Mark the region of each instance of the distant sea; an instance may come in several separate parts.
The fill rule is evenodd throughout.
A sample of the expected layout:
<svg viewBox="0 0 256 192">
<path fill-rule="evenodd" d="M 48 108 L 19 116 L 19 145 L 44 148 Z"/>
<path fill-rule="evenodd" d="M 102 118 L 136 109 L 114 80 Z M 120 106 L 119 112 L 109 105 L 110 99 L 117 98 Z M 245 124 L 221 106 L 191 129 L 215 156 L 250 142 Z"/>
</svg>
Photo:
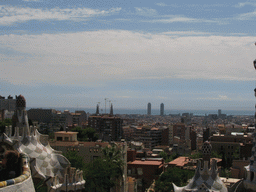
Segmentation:
<svg viewBox="0 0 256 192">
<path fill-rule="evenodd" d="M 202 116 L 212 114 L 216 114 L 219 112 L 216 110 L 165 110 L 165 115 L 173 114 L 192 113 L 193 113 L 194 116 Z M 145 109 L 115 109 L 114 107 L 114 114 L 139 114 L 144 115 L 142 114 L 147 114 L 147 110 Z M 96 108 L 83 108 L 63 107 L 53 107 L 52 109 L 55 109 L 60 111 L 69 110 L 70 112 L 74 112 L 78 110 L 83 110 L 92 114 L 96 112 Z M 233 115 L 254 115 L 254 111 L 244 110 L 222 110 L 221 112 L 222 114 Z M 152 115 L 158 115 L 160 114 L 160 110 L 158 109 L 152 109 L 151 112 Z M 101 110 L 100 109 L 100 113 L 105 113 L 105 109 Z M 109 113 L 109 109 L 106 109 L 106 113 Z M 27 110 L 31 109 L 28 106 Z M 45 109 L 49 109 L 51 108 L 43 108 Z"/>
</svg>

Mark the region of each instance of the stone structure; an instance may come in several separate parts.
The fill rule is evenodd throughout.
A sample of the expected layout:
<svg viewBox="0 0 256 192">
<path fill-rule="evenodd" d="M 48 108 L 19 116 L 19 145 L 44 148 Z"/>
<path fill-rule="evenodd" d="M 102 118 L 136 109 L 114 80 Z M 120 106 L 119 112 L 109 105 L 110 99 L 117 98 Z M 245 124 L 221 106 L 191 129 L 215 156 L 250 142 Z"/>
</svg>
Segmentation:
<svg viewBox="0 0 256 192">
<path fill-rule="evenodd" d="M 15 178 L 0 182 L 0 192 L 7 192 L 20 191 L 33 192 L 35 191 L 31 175 L 30 167 L 29 166 L 28 157 L 26 154 L 22 153 L 21 154 L 21 166 L 20 164 L 21 171 L 21 175 Z M 6 135 L 2 135 L 1 141 L 3 141 L 0 144 L 3 150 L 4 149 L 13 150 L 12 146 L 10 145 L 10 141 L 6 140 L 7 139 Z"/>
<path fill-rule="evenodd" d="M 9 144 L 14 149 L 20 152 L 25 154 L 29 157 L 30 161 L 30 166 L 32 174 L 34 181 L 39 180 L 43 180 L 47 183 L 48 191 L 81 191 L 84 187 L 85 182 L 82 175 L 82 171 L 80 171 L 70 167 L 70 162 L 59 152 L 52 149 L 48 143 L 48 136 L 41 135 L 37 130 L 36 127 L 29 127 L 28 122 L 27 113 L 25 109 L 26 107 L 26 101 L 24 97 L 20 95 L 16 99 L 15 113 L 13 118 L 14 130 L 14 134 L 12 134 L 12 127 L 6 127 L 6 130 L 2 137 L 3 138 L 3 142 Z M 29 189 L 23 190 L 28 191 Z"/>
<path fill-rule="evenodd" d="M 188 192 L 192 191 L 205 192 L 228 192 L 228 190 L 225 185 L 220 179 L 218 175 L 217 164 L 216 160 L 214 158 L 211 163 L 211 167 L 209 168 L 210 163 L 211 147 L 210 143 L 206 141 L 202 146 L 203 156 L 202 165 L 200 160 L 198 161 L 197 166 L 194 177 L 193 177 L 187 185 L 183 187 L 178 187 L 174 184 L 173 184 L 175 192 Z"/>
</svg>

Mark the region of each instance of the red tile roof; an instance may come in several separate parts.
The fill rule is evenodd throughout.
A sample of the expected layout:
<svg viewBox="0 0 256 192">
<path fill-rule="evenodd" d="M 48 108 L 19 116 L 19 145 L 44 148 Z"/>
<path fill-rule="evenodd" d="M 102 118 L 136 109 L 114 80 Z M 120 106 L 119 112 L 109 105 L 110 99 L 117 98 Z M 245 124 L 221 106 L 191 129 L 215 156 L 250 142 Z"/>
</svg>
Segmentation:
<svg viewBox="0 0 256 192">
<path fill-rule="evenodd" d="M 132 162 L 129 162 L 126 164 L 131 165 L 155 165 L 160 166 L 162 163 L 162 161 L 154 161 L 150 160 L 152 161 L 147 160 L 143 161 L 144 160 L 136 160 Z"/>
<path fill-rule="evenodd" d="M 174 165 L 178 167 L 182 167 L 190 161 L 184 161 L 189 157 L 185 157 L 181 156 L 183 157 L 179 157 L 172 161 L 167 164 L 170 165 Z"/>
</svg>

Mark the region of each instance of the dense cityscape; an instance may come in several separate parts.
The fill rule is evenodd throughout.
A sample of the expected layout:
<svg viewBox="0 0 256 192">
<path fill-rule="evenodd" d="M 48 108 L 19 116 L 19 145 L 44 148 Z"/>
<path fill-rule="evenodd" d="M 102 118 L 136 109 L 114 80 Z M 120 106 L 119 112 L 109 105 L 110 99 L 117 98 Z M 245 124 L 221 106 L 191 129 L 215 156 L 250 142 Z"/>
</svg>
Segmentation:
<svg viewBox="0 0 256 192">
<path fill-rule="evenodd" d="M 102 112 L 98 104 L 95 108 L 95 113 L 91 114 L 85 111 L 58 111 L 54 109 L 31 108 L 26 112 L 26 99 L 20 95 L 15 97 L 10 96 L 6 98 L 1 96 L 0 102 L 1 114 L 1 131 L 5 133 L 2 137 L 2 150 L 15 149 L 27 154 L 30 160 L 30 167 L 32 174 L 33 185 L 37 191 L 61 191 L 69 186 L 68 191 L 173 191 L 187 191 L 205 186 L 205 190 L 212 189 L 219 191 L 246 191 L 254 190 L 250 183 L 254 180 L 251 174 L 248 185 L 245 177 L 246 171 L 245 167 L 249 165 L 254 143 L 253 134 L 255 130 L 254 121 L 254 116 L 239 115 L 235 116 L 223 114 L 221 109 L 216 110 L 216 113 L 202 116 L 198 116 L 191 113 L 173 114 L 165 115 L 163 102 L 159 109 L 159 115 L 151 115 L 151 103 L 147 103 L 147 114 L 115 114 L 112 103 L 106 114 Z M 207 179 L 201 179 L 201 181 L 195 181 L 198 167 L 201 169 L 198 163 L 200 159 L 212 164 L 211 171 L 216 166 L 216 175 L 206 187 L 208 177 L 202 173 Z M 57 179 L 49 183 L 45 182 L 41 183 L 42 179 L 38 174 Z M 54 170 L 46 164 L 60 164 Z M 48 160 L 41 154 L 44 150 L 49 154 Z M 191 188 L 183 189 L 176 187 L 186 185 Z M 56 159 L 55 155 L 65 155 Z M 64 162 L 61 158 L 67 158 Z M 50 163 L 55 159 L 56 163 Z M 61 178 L 66 174 L 66 178 Z"/>
</svg>

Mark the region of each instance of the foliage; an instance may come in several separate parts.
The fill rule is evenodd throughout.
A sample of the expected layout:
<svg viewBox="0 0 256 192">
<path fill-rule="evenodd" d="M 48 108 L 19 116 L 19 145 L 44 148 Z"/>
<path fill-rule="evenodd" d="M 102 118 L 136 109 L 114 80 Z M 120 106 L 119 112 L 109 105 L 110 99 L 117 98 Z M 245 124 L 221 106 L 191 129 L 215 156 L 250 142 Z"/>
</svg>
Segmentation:
<svg viewBox="0 0 256 192">
<path fill-rule="evenodd" d="M 203 158 L 203 156 L 202 152 L 197 152 L 190 156 L 191 159 L 194 159 Z M 222 154 L 218 154 L 216 151 L 212 151 L 211 154 L 211 158 L 222 158 Z"/>
<path fill-rule="evenodd" d="M 37 183 L 34 182 L 35 191 L 38 192 L 47 192 L 47 185 L 46 187 L 44 179 L 41 179 L 41 181 Z"/>
<path fill-rule="evenodd" d="M 233 154 L 233 159 L 239 159 L 240 157 L 240 151 L 238 146 Z"/>
<path fill-rule="evenodd" d="M 122 154 L 121 155 L 121 151 L 122 150 L 118 149 L 117 145 L 113 145 L 110 147 L 105 147 L 102 151 L 104 156 L 104 160 L 113 164 L 116 174 L 116 178 L 123 175 L 122 170 L 124 163 L 121 156 Z"/>
<path fill-rule="evenodd" d="M 117 183 L 117 179 L 121 177 L 122 177 L 123 171 L 123 161 L 121 157 L 121 150 L 115 145 L 114 145 L 110 147 L 107 147 L 102 150 L 103 156 L 102 158 L 99 157 L 95 159 L 91 162 L 86 164 L 83 161 L 83 157 L 79 156 L 76 151 L 68 151 L 67 153 L 63 154 L 70 162 L 72 167 L 75 167 L 81 170 L 83 170 L 84 176 L 85 181 L 86 179 L 85 190 L 89 192 L 94 191 L 109 192 L 111 188 L 115 186 Z"/>
<path fill-rule="evenodd" d="M 168 155 L 167 153 L 163 151 L 164 152 L 160 152 L 159 155 L 160 157 L 164 159 L 166 163 L 172 161 L 172 160 L 177 158 L 179 156 L 175 153 L 171 155 Z"/>
<path fill-rule="evenodd" d="M 8 126 L 12 125 L 12 120 L 10 119 L 4 119 L 4 121 L 0 121 L 0 131 L 2 134 L 5 130 L 5 127 Z"/>
<path fill-rule="evenodd" d="M 102 192 L 106 191 L 110 191 L 111 188 L 115 186 L 116 183 L 114 178 L 116 178 L 118 174 L 117 173 L 114 164 L 101 158 L 98 158 L 93 161 L 93 162 L 86 165 L 85 174 L 84 172 L 84 177 L 86 181 L 85 187 L 86 191 L 102 191 Z"/>
<path fill-rule="evenodd" d="M 212 151 L 211 154 L 211 158 L 220 158 L 221 160 L 222 156 L 222 155 L 217 153 L 216 151 Z"/>
<path fill-rule="evenodd" d="M 98 135 L 96 133 L 95 129 L 91 128 L 92 127 L 87 127 L 84 129 L 82 129 L 82 128 L 78 126 L 72 129 L 70 130 L 74 132 L 78 132 L 78 133 L 77 137 L 79 141 L 94 141 L 98 140 Z"/>
<path fill-rule="evenodd" d="M 222 169 L 220 173 L 220 177 L 224 177 L 229 178 L 231 175 L 231 171 L 229 169 L 225 168 L 226 169 Z"/>
<path fill-rule="evenodd" d="M 68 152 L 63 154 L 70 162 L 71 163 L 71 167 L 74 167 L 78 169 L 83 170 L 85 167 L 85 163 L 83 161 L 83 157 L 79 155 L 78 154 L 76 151 L 68 151 Z"/>
<path fill-rule="evenodd" d="M 203 156 L 201 152 L 197 152 L 192 155 L 190 155 L 191 160 L 192 159 L 196 159 L 204 157 Z"/>
<path fill-rule="evenodd" d="M 85 187 L 86 191 L 108 191 L 117 184 L 117 179 L 121 177 L 122 176 L 122 172 L 123 162 L 121 158 L 121 152 L 114 144 L 113 146 L 109 148 L 107 147 L 102 150 L 103 154 L 103 158 L 98 158 L 93 161 L 93 162 L 86 164 L 84 171 L 84 177 L 86 181 Z"/>
<path fill-rule="evenodd" d="M 163 173 L 155 183 L 155 188 L 154 188 L 156 192 L 168 192 L 174 189 L 172 183 L 176 183 L 174 184 L 178 186 L 183 186 L 187 184 L 188 180 L 192 178 L 194 174 L 194 171 L 181 169 L 176 167 L 172 168 L 168 168 L 166 172 Z"/>
</svg>

